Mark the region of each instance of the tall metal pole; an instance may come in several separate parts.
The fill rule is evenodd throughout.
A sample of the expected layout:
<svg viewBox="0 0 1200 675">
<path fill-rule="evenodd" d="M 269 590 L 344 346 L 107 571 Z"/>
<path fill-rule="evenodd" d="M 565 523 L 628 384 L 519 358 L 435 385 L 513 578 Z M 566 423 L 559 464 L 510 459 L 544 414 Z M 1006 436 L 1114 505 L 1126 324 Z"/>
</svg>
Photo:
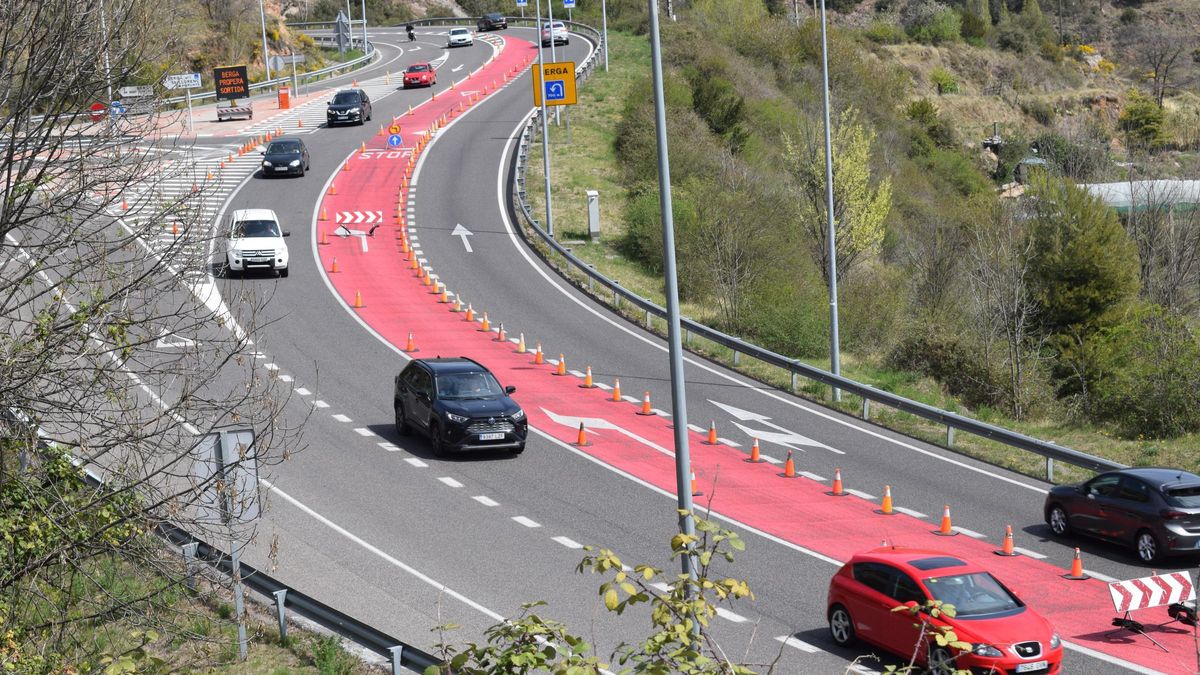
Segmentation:
<svg viewBox="0 0 1200 675">
<path fill-rule="evenodd" d="M 271 80 L 271 72 L 269 62 L 269 58 L 267 41 L 265 29 L 265 12 L 263 0 L 259 0 L 262 37 L 262 50 L 266 75 L 266 80 Z"/>
<path fill-rule="evenodd" d="M 609 50 L 607 32 L 607 23 L 606 0 L 602 0 L 602 21 L 603 43 L 604 66 L 607 73 L 609 69 Z"/>
<path fill-rule="evenodd" d="M 821 31 L 823 96 L 826 190 L 829 296 L 831 331 L 831 372 L 835 375 L 840 375 L 840 363 L 837 291 L 836 237 L 834 217 L 834 208 L 830 111 L 830 99 L 826 26 L 825 0 L 821 0 Z M 833 399 L 836 403 L 841 400 L 840 389 L 834 387 L 833 392 Z"/>
<path fill-rule="evenodd" d="M 684 379 L 677 275 L 673 227 L 673 217 L 661 53 L 657 0 L 649 0 L 652 69 L 655 110 L 657 151 L 663 236 L 663 251 L 668 317 L 668 330 L 676 475 L 680 528 L 685 535 L 695 535 L 695 529 L 692 515 L 691 472 Z M 690 554 L 681 557 L 682 571 L 694 580 L 697 576 L 695 556 Z"/>
<path fill-rule="evenodd" d="M 553 6 L 554 0 L 547 0 L 548 18 L 551 58 L 551 62 L 557 62 L 556 51 L 553 12 Z M 555 125 L 560 124 L 561 120 L 560 111 L 560 106 L 555 106 Z"/>
<path fill-rule="evenodd" d="M 104 1 L 100 0 L 100 18 L 102 33 L 102 39 L 104 47 L 104 61 L 105 77 L 107 93 L 107 103 L 113 100 L 112 92 L 111 73 L 109 50 L 109 39 L 106 24 Z"/>
<path fill-rule="evenodd" d="M 347 29 L 349 40 L 349 45 L 350 49 L 353 49 L 353 24 L 350 0 L 346 0 Z M 365 52 L 365 45 L 364 50 Z"/>
<path fill-rule="evenodd" d="M 549 237 L 554 238 L 552 207 L 550 155 L 548 116 L 544 82 L 539 74 L 542 89 L 539 93 L 539 98 L 541 102 L 541 115 L 543 143 L 543 161 L 547 226 L 546 230 Z M 544 75 L 544 51 L 539 34 L 538 47 L 538 72 Z M 540 0 L 537 0 L 536 6 L 537 16 L 535 23 L 539 25 L 539 32 L 541 23 Z M 551 25 L 551 45 L 553 45 L 553 29 Z M 548 5 L 554 1 L 548 0 Z"/>
<path fill-rule="evenodd" d="M 365 6 L 365 0 L 361 0 L 361 6 L 363 26 L 363 43 L 363 48 L 365 54 L 367 42 L 367 18 Z"/>
</svg>

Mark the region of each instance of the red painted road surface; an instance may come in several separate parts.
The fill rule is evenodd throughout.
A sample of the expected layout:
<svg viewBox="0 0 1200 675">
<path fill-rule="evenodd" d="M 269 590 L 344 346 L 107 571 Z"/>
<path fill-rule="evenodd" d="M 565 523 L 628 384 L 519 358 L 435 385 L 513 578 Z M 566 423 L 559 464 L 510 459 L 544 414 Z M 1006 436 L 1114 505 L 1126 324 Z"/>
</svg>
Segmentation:
<svg viewBox="0 0 1200 675">
<path fill-rule="evenodd" d="M 358 295 L 364 306 L 352 310 L 393 345 L 403 349 L 411 331 L 420 355 L 468 354 L 488 365 L 503 383 L 516 385 L 531 425 L 569 444 L 577 441 L 577 428 L 554 422 L 544 411 L 580 418 L 601 418 L 665 449 L 674 445 L 668 418 L 636 415 L 637 404 L 610 402 L 611 393 L 602 389 L 582 389 L 576 376 L 555 377 L 553 364 L 533 365 L 534 336 L 527 334 L 529 353 L 520 355 L 512 342 L 497 342 L 495 331 L 504 316 L 489 316 L 493 332 L 482 332 L 479 322 L 486 307 L 475 307 L 475 321 L 466 322 L 464 313 L 454 313 L 419 278 L 401 247 L 404 226 L 419 230 L 421 223 L 401 224 L 408 156 L 404 150 L 386 154 L 386 137 L 376 136 L 366 153 L 356 153 L 335 179 L 336 194 L 327 194 L 320 205 L 328 220 L 318 222 L 315 237 L 329 242 L 317 247 L 325 273 L 343 300 L 353 308 Z M 1063 578 L 1071 563 L 1070 559 L 1040 561 L 1024 556 L 1005 558 L 992 554 L 997 545 L 967 536 L 935 538 L 932 523 L 902 514 L 884 516 L 875 514 L 878 505 L 852 496 L 828 497 L 829 486 L 804 478 L 781 478 L 779 465 L 746 463 L 746 454 L 730 447 L 704 445 L 702 434 L 693 434 L 692 457 L 699 489 L 710 493 L 717 479 L 712 510 L 790 542 L 840 560 L 885 541 L 898 545 L 946 550 L 989 568 L 1052 621 L 1066 641 L 1159 671 L 1192 673 L 1196 655 L 1189 633 L 1174 632 L 1150 633 L 1172 651 L 1164 653 L 1144 638 L 1126 633 L 1106 639 L 1114 612 L 1106 583 L 1098 580 L 1072 581 Z M 397 119 L 407 150 L 423 146 L 418 139 L 441 119 L 451 120 L 475 98 L 466 92 L 492 92 L 527 67 L 535 53 L 528 42 L 506 38 L 498 55 L 465 82 Z M 587 454 L 674 494 L 674 458 L 613 429 L 589 430 Z M 344 211 L 381 211 L 385 220 L 364 255 L 357 237 L 334 237 L 335 214 Z M 1137 618 L 1150 625 L 1168 619 L 1161 607 Z M 570 369 L 582 371 L 587 365 L 566 355 Z M 555 345 L 544 345 L 547 360 L 559 356 Z M 848 487 L 855 487 L 854 476 L 844 476 Z M 523 328 L 509 325 L 509 338 Z M 338 272 L 330 272 L 336 257 Z M 1004 533 L 991 533 L 998 542 Z"/>
</svg>

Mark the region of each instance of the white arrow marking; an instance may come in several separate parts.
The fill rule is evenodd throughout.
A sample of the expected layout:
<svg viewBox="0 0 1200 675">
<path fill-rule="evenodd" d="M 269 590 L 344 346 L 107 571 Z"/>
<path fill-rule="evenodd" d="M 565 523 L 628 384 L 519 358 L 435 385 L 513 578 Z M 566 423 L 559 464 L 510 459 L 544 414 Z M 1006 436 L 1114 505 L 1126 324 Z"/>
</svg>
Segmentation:
<svg viewBox="0 0 1200 675">
<path fill-rule="evenodd" d="M 156 343 L 156 348 L 170 348 L 187 347 L 195 344 L 194 340 L 181 336 L 162 331 L 159 338 Z M 167 338 L 174 338 L 172 341 Z"/>
<path fill-rule="evenodd" d="M 776 440 L 770 442 L 777 442 L 785 446 L 789 443 L 794 443 L 822 448 L 838 454 L 845 454 L 845 452 L 826 445 L 770 422 L 770 417 L 757 413 L 740 409 L 730 405 L 709 400 L 709 402 L 733 416 L 739 420 L 756 422 L 783 433 L 777 434 L 749 429 L 741 425 L 737 425 L 744 432 L 753 437 L 757 434 L 761 440 L 769 440 L 768 435 L 773 436 L 778 439 L 787 438 L 782 442 Z"/>
<path fill-rule="evenodd" d="M 458 67 L 453 68 L 451 72 L 457 72 L 463 68 L 464 66 L 462 65 L 456 66 Z"/>
<path fill-rule="evenodd" d="M 781 433 L 751 428 L 736 422 L 733 423 L 744 433 L 763 442 L 776 444 L 794 450 L 807 451 L 800 446 L 806 439 L 802 436 L 798 436 L 786 433 Z"/>
<path fill-rule="evenodd" d="M 614 424 L 602 418 L 587 418 L 559 415 L 544 408 L 540 409 L 553 421 L 569 428 L 577 429 L 581 422 L 590 433 L 600 429 L 614 430 L 670 457 L 675 457 L 673 452 Z"/>
<path fill-rule="evenodd" d="M 421 47 L 419 46 L 409 47 L 409 51 L 420 51 L 421 49 Z"/>
<path fill-rule="evenodd" d="M 354 223 L 359 224 L 363 222 L 364 216 L 362 212 L 356 211 L 354 213 Z"/>
<path fill-rule="evenodd" d="M 333 232 L 338 236 L 344 238 L 350 235 L 351 231 L 343 225 L 341 225 Z M 339 222 L 341 222 L 341 218 L 342 214 L 339 214 Z"/>
<path fill-rule="evenodd" d="M 473 252 L 472 246 L 469 242 L 468 237 L 474 234 L 460 224 L 456 224 L 456 226 L 452 232 L 452 236 L 457 236 L 461 237 L 464 247 L 468 253 Z"/>
</svg>

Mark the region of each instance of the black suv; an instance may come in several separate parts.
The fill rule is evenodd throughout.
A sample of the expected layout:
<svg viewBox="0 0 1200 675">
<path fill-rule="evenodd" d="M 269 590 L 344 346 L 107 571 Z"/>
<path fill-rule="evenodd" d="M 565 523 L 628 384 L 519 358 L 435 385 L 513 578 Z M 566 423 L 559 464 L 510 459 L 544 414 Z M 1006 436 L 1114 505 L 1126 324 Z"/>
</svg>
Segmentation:
<svg viewBox="0 0 1200 675">
<path fill-rule="evenodd" d="M 508 28 L 507 19 L 503 14 L 496 12 L 492 12 L 481 16 L 477 23 L 477 27 L 478 31 L 504 30 Z"/>
<path fill-rule="evenodd" d="M 528 429 L 525 413 L 509 395 L 516 391 L 515 386 L 502 387 L 486 367 L 466 357 L 412 360 L 395 378 L 394 395 L 395 428 L 399 434 L 408 434 L 415 425 L 429 436 L 435 454 L 442 457 L 449 451 L 481 449 L 506 449 L 517 455 L 524 450 Z"/>
<path fill-rule="evenodd" d="M 329 104 L 327 110 L 327 126 L 342 122 L 356 122 L 361 125 L 370 120 L 372 113 L 371 102 L 366 92 L 361 89 L 345 89 L 337 92 Z"/>
</svg>

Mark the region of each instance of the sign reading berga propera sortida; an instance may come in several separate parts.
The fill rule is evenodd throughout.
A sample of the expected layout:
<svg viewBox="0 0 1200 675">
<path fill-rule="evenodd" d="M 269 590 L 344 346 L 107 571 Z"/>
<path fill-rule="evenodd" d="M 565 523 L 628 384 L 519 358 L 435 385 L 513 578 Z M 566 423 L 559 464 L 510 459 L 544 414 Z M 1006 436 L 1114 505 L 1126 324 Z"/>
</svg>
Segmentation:
<svg viewBox="0 0 1200 675">
<path fill-rule="evenodd" d="M 246 65 L 239 65 L 214 68 L 213 78 L 217 100 L 230 100 L 249 97 L 249 84 Z"/>
</svg>

